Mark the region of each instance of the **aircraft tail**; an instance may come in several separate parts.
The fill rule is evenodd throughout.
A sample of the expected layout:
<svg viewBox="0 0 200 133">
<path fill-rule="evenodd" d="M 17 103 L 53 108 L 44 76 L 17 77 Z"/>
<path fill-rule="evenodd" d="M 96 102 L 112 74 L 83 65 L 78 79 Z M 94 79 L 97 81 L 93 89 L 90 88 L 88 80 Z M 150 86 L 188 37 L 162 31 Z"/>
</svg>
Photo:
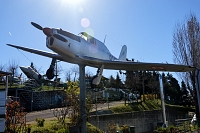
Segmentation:
<svg viewBox="0 0 200 133">
<path fill-rule="evenodd" d="M 119 60 L 124 61 L 126 60 L 127 52 L 127 47 L 128 46 L 124 45 L 123 46 L 120 53 L 119 58 Z"/>
</svg>

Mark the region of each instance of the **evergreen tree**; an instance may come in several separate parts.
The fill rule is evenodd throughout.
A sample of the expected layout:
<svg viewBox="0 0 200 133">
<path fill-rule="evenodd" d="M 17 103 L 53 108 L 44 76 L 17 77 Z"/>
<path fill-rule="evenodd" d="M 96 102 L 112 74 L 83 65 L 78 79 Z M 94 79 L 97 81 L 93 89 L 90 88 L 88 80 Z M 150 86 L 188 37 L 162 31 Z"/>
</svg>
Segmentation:
<svg viewBox="0 0 200 133">
<path fill-rule="evenodd" d="M 142 89 L 140 89 L 141 87 L 141 72 L 139 71 L 126 71 L 126 77 L 125 84 L 126 88 L 128 88 L 129 89 L 131 93 L 136 93 L 134 92 Z"/>
<path fill-rule="evenodd" d="M 174 76 L 168 73 L 166 77 L 166 79 L 164 85 L 164 95 L 166 100 L 169 100 L 170 103 L 175 104 L 180 104 L 182 94 L 181 96 L 181 94 L 180 85 L 179 87 L 178 81 L 177 79 L 173 77 Z"/>
<path fill-rule="evenodd" d="M 123 84 L 120 78 L 118 73 L 117 72 L 115 83 L 115 87 L 116 89 L 120 89 L 121 88 Z"/>
<path fill-rule="evenodd" d="M 184 81 L 183 82 L 182 80 L 181 85 L 182 99 L 183 100 L 181 100 L 183 105 L 186 106 L 188 102 L 188 93 L 186 85 Z"/>
<path fill-rule="evenodd" d="M 108 88 L 112 88 L 116 86 L 114 86 L 115 84 L 115 80 L 113 76 L 111 75 L 109 79 L 109 83 L 107 85 Z"/>
</svg>

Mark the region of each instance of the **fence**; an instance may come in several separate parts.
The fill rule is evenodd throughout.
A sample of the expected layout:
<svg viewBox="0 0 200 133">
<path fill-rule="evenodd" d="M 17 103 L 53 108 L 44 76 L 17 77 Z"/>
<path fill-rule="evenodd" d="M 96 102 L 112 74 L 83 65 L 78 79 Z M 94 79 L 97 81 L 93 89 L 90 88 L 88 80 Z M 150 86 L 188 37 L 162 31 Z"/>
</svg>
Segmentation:
<svg viewBox="0 0 200 133">
<path fill-rule="evenodd" d="M 187 118 L 189 119 L 179 119 L 175 120 L 175 125 L 178 129 L 180 131 L 184 131 L 184 133 L 191 131 L 199 130 L 198 129 L 198 125 L 197 121 L 199 121 L 200 119 L 193 121 L 192 122 L 192 118 Z"/>
</svg>

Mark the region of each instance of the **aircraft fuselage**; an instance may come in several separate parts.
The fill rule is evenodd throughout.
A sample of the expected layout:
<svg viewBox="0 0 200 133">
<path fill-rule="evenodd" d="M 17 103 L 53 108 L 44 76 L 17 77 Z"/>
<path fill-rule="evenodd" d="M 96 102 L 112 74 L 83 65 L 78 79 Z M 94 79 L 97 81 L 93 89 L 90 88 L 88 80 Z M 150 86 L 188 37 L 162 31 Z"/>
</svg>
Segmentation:
<svg viewBox="0 0 200 133">
<path fill-rule="evenodd" d="M 91 36 L 84 32 L 81 32 L 78 36 L 73 34 L 69 32 L 64 31 L 60 29 L 52 29 L 52 32 L 58 34 L 66 39 L 66 41 L 65 42 L 58 39 L 52 36 L 46 38 L 46 46 L 53 51 L 60 54 L 63 57 L 67 58 L 66 60 L 69 62 L 78 64 L 81 62 L 75 58 L 78 55 L 96 58 L 98 59 L 109 60 L 117 60 L 117 58 L 113 56 L 105 45 L 100 41 Z"/>
</svg>

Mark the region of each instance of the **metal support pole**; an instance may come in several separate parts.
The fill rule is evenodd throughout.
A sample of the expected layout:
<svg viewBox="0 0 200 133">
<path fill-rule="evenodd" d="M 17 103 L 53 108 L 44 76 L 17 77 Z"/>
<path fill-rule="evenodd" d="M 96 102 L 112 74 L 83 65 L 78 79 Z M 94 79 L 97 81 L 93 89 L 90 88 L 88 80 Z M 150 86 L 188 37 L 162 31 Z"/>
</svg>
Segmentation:
<svg viewBox="0 0 200 133">
<path fill-rule="evenodd" d="M 196 69 L 195 72 L 195 76 L 196 90 L 197 96 L 199 111 L 199 115 L 200 113 L 200 69 Z"/>
<path fill-rule="evenodd" d="M 83 64 L 79 65 L 79 72 L 80 78 L 79 76 L 80 80 L 79 78 L 80 82 L 80 105 L 81 119 L 82 123 L 81 124 L 81 133 L 86 133 L 87 129 L 86 131 L 86 116 L 87 118 L 86 113 L 86 94 L 85 79 L 85 65 L 81 65 Z"/>
<path fill-rule="evenodd" d="M 8 91 L 8 75 L 6 75 L 6 93 L 5 91 L 6 95 L 5 93 L 6 97 L 6 101 L 5 105 L 7 103 Z"/>
<path fill-rule="evenodd" d="M 33 91 L 31 91 L 31 111 L 32 113 L 33 103 Z"/>
<path fill-rule="evenodd" d="M 18 102 L 20 102 L 18 98 L 18 87 L 15 91 L 15 100 Z M 21 105 L 21 104 L 20 103 L 20 105 Z"/>
<path fill-rule="evenodd" d="M 160 89 L 160 91 L 161 103 L 162 109 L 163 123 L 163 127 L 164 127 L 168 126 L 166 124 L 166 119 L 165 106 L 164 99 L 163 86 L 162 76 L 160 75 L 159 75 Z"/>
</svg>

